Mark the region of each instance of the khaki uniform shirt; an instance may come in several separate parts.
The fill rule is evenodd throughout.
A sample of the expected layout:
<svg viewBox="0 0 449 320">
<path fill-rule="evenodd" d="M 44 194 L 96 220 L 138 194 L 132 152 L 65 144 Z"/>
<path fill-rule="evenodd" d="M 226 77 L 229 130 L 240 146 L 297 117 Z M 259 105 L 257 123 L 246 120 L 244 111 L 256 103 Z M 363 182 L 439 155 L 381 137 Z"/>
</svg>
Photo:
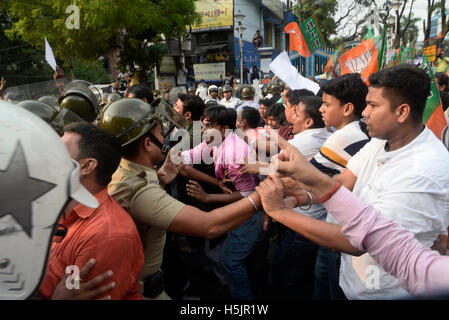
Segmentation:
<svg viewBox="0 0 449 320">
<path fill-rule="evenodd" d="M 166 231 L 176 216 L 185 205 L 172 197 L 160 186 L 156 170 L 125 159 L 122 159 L 119 167 L 112 177 L 112 180 L 108 187 L 109 194 L 130 214 L 136 224 L 138 230 L 142 239 L 145 259 L 143 269 L 139 276 L 140 280 L 158 271 L 161 267 L 166 236 Z"/>
</svg>

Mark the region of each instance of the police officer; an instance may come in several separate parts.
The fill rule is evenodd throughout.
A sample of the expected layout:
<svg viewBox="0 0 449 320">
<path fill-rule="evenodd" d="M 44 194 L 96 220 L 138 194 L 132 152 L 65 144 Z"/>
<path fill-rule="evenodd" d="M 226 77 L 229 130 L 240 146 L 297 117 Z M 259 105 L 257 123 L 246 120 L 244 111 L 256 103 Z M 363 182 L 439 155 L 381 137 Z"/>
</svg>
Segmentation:
<svg viewBox="0 0 449 320">
<path fill-rule="evenodd" d="M 257 109 L 259 112 L 259 105 L 258 103 L 254 101 L 255 90 L 254 89 L 251 85 L 246 84 L 242 86 L 240 91 L 240 95 L 242 99 L 241 103 L 236 104 L 235 109 L 236 107 L 237 114 L 238 114 L 242 111 L 244 107 L 248 106 Z"/>
<path fill-rule="evenodd" d="M 53 120 L 54 124 L 59 127 L 58 132 L 62 134 L 61 129 L 66 125 L 73 122 L 86 122 L 93 123 L 97 118 L 100 111 L 98 98 L 95 95 L 89 88 L 91 84 L 82 80 L 75 80 L 67 84 L 61 96 L 58 101 L 59 103 L 59 109 L 58 113 Z"/>
<path fill-rule="evenodd" d="M 58 98 L 57 98 L 54 96 L 47 95 L 39 98 L 38 101 L 43 102 L 53 107 L 57 108 L 58 106 Z"/>
<path fill-rule="evenodd" d="M 218 87 L 215 85 L 210 85 L 208 89 L 208 92 L 209 94 L 205 101 L 205 103 L 206 103 L 211 100 L 212 100 L 218 103 L 219 102 L 218 93 Z"/>
<path fill-rule="evenodd" d="M 271 100 L 275 102 L 272 103 L 283 103 L 282 99 L 281 94 L 284 90 L 286 86 L 285 82 L 278 78 L 274 78 L 268 85 L 269 91 L 272 95 Z"/>
<path fill-rule="evenodd" d="M 232 96 L 233 92 L 232 87 L 229 85 L 225 85 L 223 88 L 223 90 L 224 98 L 220 100 L 220 103 L 228 108 L 235 108 L 235 105 L 240 102 L 240 99 L 237 98 Z"/>
<path fill-rule="evenodd" d="M 166 234 L 167 230 L 181 234 L 213 239 L 238 226 L 244 222 L 257 211 L 260 206 L 259 196 L 254 192 L 246 198 L 211 212 L 205 212 L 195 207 L 186 205 L 172 197 L 162 188 L 160 184 L 166 184 L 173 180 L 177 173 L 177 169 L 167 156 L 166 160 L 160 169 L 156 171 L 155 166 L 163 161 L 167 151 L 164 145 L 164 135 L 170 133 L 161 131 L 168 126 L 163 122 L 168 122 L 179 127 L 179 121 L 175 120 L 176 115 L 170 115 L 164 110 L 163 101 L 158 107 L 153 107 L 138 99 L 124 99 L 115 102 L 106 108 L 100 117 L 99 126 L 116 135 L 122 144 L 123 157 L 120 165 L 109 186 L 109 192 L 113 198 L 123 206 L 133 218 L 141 233 L 145 254 L 144 266 L 139 277 L 143 282 L 143 297 L 149 299 L 170 299 L 164 290 L 161 267 Z"/>
<path fill-rule="evenodd" d="M 40 101 L 30 100 L 26 100 L 17 104 L 17 106 L 19 106 L 31 112 L 49 124 L 51 124 L 58 111 L 56 108 L 50 105 Z"/>
</svg>

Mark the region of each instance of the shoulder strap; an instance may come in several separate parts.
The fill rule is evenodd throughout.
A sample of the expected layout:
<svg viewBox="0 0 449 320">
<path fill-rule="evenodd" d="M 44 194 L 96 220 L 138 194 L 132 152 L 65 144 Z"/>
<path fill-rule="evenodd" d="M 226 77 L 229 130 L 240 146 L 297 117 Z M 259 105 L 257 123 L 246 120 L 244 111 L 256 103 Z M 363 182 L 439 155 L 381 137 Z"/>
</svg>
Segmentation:
<svg viewBox="0 0 449 320">
<path fill-rule="evenodd" d="M 144 187 L 148 184 L 147 180 L 146 180 L 134 188 L 131 192 L 127 197 L 126 199 L 129 203 L 132 199 L 140 189 Z"/>
</svg>

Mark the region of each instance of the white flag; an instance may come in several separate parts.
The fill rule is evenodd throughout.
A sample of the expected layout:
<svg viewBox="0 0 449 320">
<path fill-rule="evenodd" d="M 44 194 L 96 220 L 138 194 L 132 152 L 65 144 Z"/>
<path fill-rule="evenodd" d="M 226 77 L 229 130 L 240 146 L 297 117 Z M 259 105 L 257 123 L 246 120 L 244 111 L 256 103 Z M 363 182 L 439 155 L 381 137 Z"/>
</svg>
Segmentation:
<svg viewBox="0 0 449 320">
<path fill-rule="evenodd" d="M 57 65 L 56 62 L 52 49 L 49 44 L 46 38 L 45 39 L 45 59 L 54 70 L 56 73 L 56 69 Z"/>
<path fill-rule="evenodd" d="M 320 90 L 320 85 L 300 75 L 295 67 L 291 63 L 291 61 L 287 53 L 284 51 L 276 57 L 270 64 L 270 70 L 282 80 L 293 90 L 300 89 L 307 89 L 311 91 L 315 94 Z"/>
</svg>

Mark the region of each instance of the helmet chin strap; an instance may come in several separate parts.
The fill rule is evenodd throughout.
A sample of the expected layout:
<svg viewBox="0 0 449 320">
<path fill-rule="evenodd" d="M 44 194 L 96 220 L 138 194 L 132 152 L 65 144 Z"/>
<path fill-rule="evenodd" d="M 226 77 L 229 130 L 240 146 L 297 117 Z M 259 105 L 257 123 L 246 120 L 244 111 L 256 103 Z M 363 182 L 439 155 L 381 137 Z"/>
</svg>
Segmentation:
<svg viewBox="0 0 449 320">
<path fill-rule="evenodd" d="M 166 155 L 169 149 L 166 145 L 162 144 L 151 132 L 148 132 L 147 135 L 152 142 L 159 148 L 164 155 Z"/>
</svg>

